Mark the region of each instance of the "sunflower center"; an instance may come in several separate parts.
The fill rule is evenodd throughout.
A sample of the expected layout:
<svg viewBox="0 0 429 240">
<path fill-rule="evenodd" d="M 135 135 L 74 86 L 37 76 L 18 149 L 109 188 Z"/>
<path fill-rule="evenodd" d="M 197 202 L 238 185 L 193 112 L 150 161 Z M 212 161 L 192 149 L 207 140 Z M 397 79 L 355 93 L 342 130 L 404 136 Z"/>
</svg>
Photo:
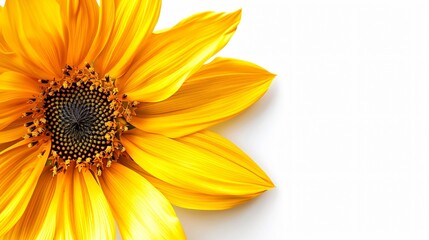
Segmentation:
<svg viewBox="0 0 429 240">
<path fill-rule="evenodd" d="M 125 150 L 120 141 L 120 137 L 123 132 L 128 130 L 132 116 L 135 115 L 135 109 L 138 104 L 136 101 L 130 102 L 126 100 L 126 95 L 118 97 L 118 90 L 115 85 L 115 80 L 107 76 L 100 79 L 91 64 L 85 64 L 85 68 L 81 69 L 67 65 L 63 70 L 64 75 L 61 79 L 39 80 L 42 85 L 40 96 L 28 100 L 31 105 L 35 104 L 31 110 L 22 115 L 27 118 L 33 118 L 23 125 L 29 130 L 24 139 L 33 139 L 27 146 L 32 147 L 47 141 L 51 141 L 51 149 L 47 164 L 52 166 L 53 175 L 66 170 L 70 165 L 71 161 L 75 161 L 74 166 L 80 170 L 87 169 L 100 175 L 103 169 L 110 166 Z"/>
<path fill-rule="evenodd" d="M 97 153 L 104 151 L 112 142 L 106 139 L 105 135 L 111 130 L 111 126 L 106 125 L 106 122 L 110 122 L 114 120 L 112 115 L 114 110 L 110 106 L 111 101 L 108 100 L 108 93 L 89 88 L 91 83 L 87 83 L 79 86 L 74 82 L 69 88 L 61 88 L 52 95 L 45 98 L 45 113 L 47 130 L 52 133 L 52 147 L 62 159 L 95 158 Z"/>
</svg>

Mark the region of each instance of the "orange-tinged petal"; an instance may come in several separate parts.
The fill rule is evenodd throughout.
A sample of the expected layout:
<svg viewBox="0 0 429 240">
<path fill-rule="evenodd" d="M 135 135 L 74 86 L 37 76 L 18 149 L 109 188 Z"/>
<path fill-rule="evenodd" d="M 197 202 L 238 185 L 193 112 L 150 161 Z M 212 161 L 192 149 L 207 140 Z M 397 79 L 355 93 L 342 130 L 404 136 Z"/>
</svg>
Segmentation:
<svg viewBox="0 0 429 240">
<path fill-rule="evenodd" d="M 59 203 L 58 199 L 54 199 L 54 195 L 57 184 L 58 177 L 52 177 L 51 167 L 45 167 L 38 181 L 37 185 L 22 217 L 12 229 L 3 237 L 6 239 L 53 239 L 53 234 L 55 231 L 55 222 L 50 219 L 55 219 L 56 207 Z"/>
<path fill-rule="evenodd" d="M 17 54 L 12 52 L 4 37 L 4 31 L 2 31 L 4 22 L 5 22 L 4 18 L 5 16 L 4 12 L 5 12 L 4 8 L 0 6 L 0 73 L 8 71 L 15 71 L 25 73 L 32 76 L 44 76 L 47 74 L 42 70 L 37 68 L 31 69 L 32 63 L 25 59 L 21 57 Z"/>
<path fill-rule="evenodd" d="M 129 0 L 123 0 L 121 1 L 115 1 L 116 5 L 115 23 L 108 41 L 104 49 L 98 57 L 95 63 L 95 67 L 101 75 L 108 74 L 114 77 L 120 77 L 126 72 L 134 57 L 137 50 L 152 31 L 159 17 L 161 1 L 159 0 L 145 0 L 141 1 Z"/>
<path fill-rule="evenodd" d="M 5 102 L 0 102 L 0 109 L 2 110 L 0 113 L 0 130 L 2 130 L 10 124 L 20 118 L 24 112 L 29 111 L 32 107 L 33 105 L 28 104 L 27 105 L 26 100 L 13 100 Z"/>
<path fill-rule="evenodd" d="M 65 183 L 57 217 L 57 227 L 55 235 L 55 239 L 115 239 L 115 230 L 114 221 L 107 201 L 101 189 L 93 175 L 90 171 L 83 171 L 79 173 L 72 162 L 65 174 Z"/>
<path fill-rule="evenodd" d="M 68 41 L 67 64 L 74 66 L 79 66 L 84 62 L 93 41 L 97 33 L 99 12 L 99 7 L 96 0 L 65 0 L 60 2 L 62 15 L 65 22 L 65 29 L 67 38 L 68 36 Z"/>
<path fill-rule="evenodd" d="M 22 139 L 16 139 L 16 140 L 8 142 L 0 143 L 0 150 L 7 149 L 14 145 L 20 141 L 22 141 Z"/>
<path fill-rule="evenodd" d="M 15 0 L 11 1 L 6 1 L 3 15 L 1 20 L 3 24 L 2 28 L 3 36 L 8 45 L 13 52 L 19 55 L 12 58 L 21 70 L 27 70 L 33 77 L 50 79 L 56 76 L 61 76 L 61 70 L 65 64 L 65 47 L 63 35 L 63 25 L 58 2 L 55 0 L 31 1 L 21 0 Z M 0 63 L 0 68 L 5 64 Z"/>
<path fill-rule="evenodd" d="M 199 194 L 202 198 L 206 195 L 222 196 L 241 199 L 246 196 L 252 197 L 273 187 L 272 183 L 266 174 L 244 153 L 233 144 L 224 138 L 214 133 L 207 131 L 197 133 L 177 139 L 171 139 L 161 135 L 145 133 L 136 129 L 122 135 L 122 142 L 132 159 L 151 175 L 168 184 L 184 189 L 192 194 Z M 166 196 L 176 204 L 184 207 L 200 209 L 212 209 L 226 207 L 224 202 L 210 202 L 206 205 L 202 203 L 186 203 L 182 201 L 174 202 L 175 198 L 170 196 L 169 192 L 165 191 Z M 183 196 L 184 200 L 190 196 Z"/>
<path fill-rule="evenodd" d="M 98 27 L 93 41 L 91 47 L 88 51 L 87 55 L 84 60 L 92 63 L 101 52 L 104 48 L 108 41 L 115 21 L 115 18 L 111 16 L 115 16 L 115 1 L 111 0 L 100 0 L 98 23 Z"/>
<path fill-rule="evenodd" d="M 2 30 L 3 26 L 2 28 L 3 23 L 1 21 L 0 24 L 0 52 L 10 52 L 10 50 L 7 44 L 4 39 Z M 3 13 L 4 11 L 4 9 L 1 5 L 0 8 L 0 22 L 2 19 Z"/>
<path fill-rule="evenodd" d="M 208 12 L 195 15 L 183 21 L 171 29 L 151 36 L 148 42 L 138 55 L 131 68 L 123 78 L 119 80 L 119 90 L 123 93 L 128 95 L 130 99 L 146 102 L 154 102 L 161 101 L 169 97 L 177 91 L 185 80 L 193 73 L 199 69 L 201 65 L 226 45 L 226 44 L 232 36 L 241 18 L 241 11 L 237 11 L 232 13 L 218 13 Z"/>
<path fill-rule="evenodd" d="M 250 106 L 260 98 L 266 92 L 272 81 L 275 75 L 256 65 L 248 62 L 233 59 L 221 58 L 217 58 L 212 62 L 204 66 L 184 83 L 177 93 L 164 101 L 153 103 L 140 104 L 141 106 L 137 111 L 137 116 L 133 118 L 132 124 L 140 129 L 148 132 L 159 133 L 171 137 L 179 137 L 196 132 L 228 119 L 236 115 Z"/>
<path fill-rule="evenodd" d="M 39 95 L 41 89 L 39 83 L 34 79 L 20 73 L 12 72 L 5 72 L 0 75 L 0 102 L 4 102 L 16 99 L 28 99 L 33 97 Z"/>
<path fill-rule="evenodd" d="M 100 179 L 101 185 L 113 211 L 122 239 L 186 239 L 179 221 L 171 205 L 165 197 L 143 177 L 130 169 L 120 164 L 114 164 L 104 171 Z"/>
<path fill-rule="evenodd" d="M 21 218 L 30 199 L 38 181 L 38 179 L 41 174 L 50 151 L 50 142 L 44 144 L 39 147 L 28 148 L 27 145 L 28 141 L 21 141 L 6 149 L 0 152 L 0 175 L 2 179 L 0 183 L 0 236 L 1 236 L 8 232 L 17 222 Z M 45 153 L 39 156 L 43 152 Z"/>
<path fill-rule="evenodd" d="M 13 71 L 23 73 L 29 76 L 33 76 L 35 77 L 42 78 L 47 76 L 45 72 L 41 69 L 35 68 L 31 68 L 32 63 L 25 59 L 24 59 L 17 54 L 10 51 L 11 50 L 4 50 L 3 52 L 1 48 L 0 51 L 0 73 L 9 71 Z"/>
<path fill-rule="evenodd" d="M 14 121 L 2 130 L 0 132 L 0 144 L 9 142 L 17 140 L 22 138 L 27 132 L 27 128 L 23 127 L 24 123 L 28 122 L 29 120 L 25 118 L 18 118 L 18 119 Z"/>
<path fill-rule="evenodd" d="M 27 103 L 29 99 L 38 95 L 40 91 L 39 85 L 37 81 L 20 73 L 12 72 L 5 72 L 0 75 L 0 109 L 2 110 L 0 114 L 0 130 L 2 130 L 10 124 L 20 118 L 24 112 L 28 111 L 35 105 Z"/>
</svg>

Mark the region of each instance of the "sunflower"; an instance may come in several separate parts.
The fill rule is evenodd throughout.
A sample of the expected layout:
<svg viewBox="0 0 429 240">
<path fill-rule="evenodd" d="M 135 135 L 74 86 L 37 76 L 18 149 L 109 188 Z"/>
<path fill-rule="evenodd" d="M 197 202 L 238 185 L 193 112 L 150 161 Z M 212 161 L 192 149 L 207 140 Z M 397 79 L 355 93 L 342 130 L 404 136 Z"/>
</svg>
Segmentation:
<svg viewBox="0 0 429 240">
<path fill-rule="evenodd" d="M 206 12 L 191 16 L 169 29 L 153 33 L 160 11 L 161 0 L 140 1 L 134 0 L 86 0 L 8 0 L 0 10 L 0 169 L 0 237 L 6 239 L 114 239 L 116 224 L 123 239 L 185 239 L 184 233 L 171 204 L 188 209 L 211 210 L 227 209 L 247 201 L 274 187 L 269 177 L 241 150 L 223 137 L 206 129 L 236 115 L 254 103 L 266 92 L 275 75 L 252 63 L 228 58 L 217 58 L 207 63 L 231 38 L 240 20 L 241 12 L 223 13 Z"/>
</svg>

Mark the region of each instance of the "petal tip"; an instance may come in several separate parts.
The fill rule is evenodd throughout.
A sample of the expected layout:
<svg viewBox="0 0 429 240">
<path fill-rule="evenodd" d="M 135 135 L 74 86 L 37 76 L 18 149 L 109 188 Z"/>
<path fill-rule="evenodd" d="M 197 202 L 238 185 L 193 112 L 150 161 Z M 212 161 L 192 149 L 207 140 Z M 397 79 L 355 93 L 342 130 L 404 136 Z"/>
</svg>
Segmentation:
<svg viewBox="0 0 429 240">
<path fill-rule="evenodd" d="M 238 17 L 241 18 L 242 14 L 242 8 L 239 9 L 233 12 L 232 13 Z"/>
<path fill-rule="evenodd" d="M 272 73 L 268 71 L 267 71 L 266 75 L 267 73 L 267 79 L 270 83 L 271 82 L 275 79 L 274 78 L 278 77 L 277 76 L 277 74 Z"/>
<path fill-rule="evenodd" d="M 261 186 L 265 188 L 265 191 L 270 190 L 274 188 L 276 188 L 276 187 L 272 180 L 264 173 L 266 175 L 262 176 L 259 175 L 262 180 L 261 182 Z"/>
<path fill-rule="evenodd" d="M 267 188 L 267 190 L 270 190 L 276 188 L 276 185 L 270 180 L 269 180 Z"/>
<path fill-rule="evenodd" d="M 240 23 L 242 16 L 242 10 L 241 8 L 237 10 L 228 14 L 229 15 L 233 18 L 235 23 L 238 25 Z"/>
</svg>

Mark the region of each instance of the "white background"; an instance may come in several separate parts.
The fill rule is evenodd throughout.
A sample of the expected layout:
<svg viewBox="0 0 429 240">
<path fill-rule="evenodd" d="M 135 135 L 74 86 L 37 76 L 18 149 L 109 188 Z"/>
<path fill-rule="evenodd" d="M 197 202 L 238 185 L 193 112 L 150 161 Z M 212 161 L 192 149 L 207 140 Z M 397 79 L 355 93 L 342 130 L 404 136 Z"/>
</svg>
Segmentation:
<svg viewBox="0 0 429 240">
<path fill-rule="evenodd" d="M 270 240 L 335 239 L 429 239 L 429 6 L 423 1 L 353 1 L 209 0 L 164 0 L 158 29 L 169 27 L 187 16 L 203 11 L 230 11 L 243 8 L 242 21 L 235 36 L 219 56 L 234 57 L 251 61 L 278 75 L 267 95 L 251 108 L 236 118 L 213 129 L 228 137 L 255 159 L 273 180 L 277 187 L 249 203 L 231 210 L 216 212 L 194 211 L 175 208 L 190 240 L 209 240 L 266 239 Z"/>
<path fill-rule="evenodd" d="M 192 13 L 206 10 L 227 11 L 243 8 L 243 18 L 236 35 L 219 55 L 244 59 L 257 63 L 278 75 L 267 95 L 253 107 L 238 117 L 214 129 L 231 139 L 257 161 L 278 186 L 250 203 L 229 211 L 217 212 L 192 211 L 176 209 L 190 240 L 203 240 L 272 239 L 276 240 L 327 239 L 429 239 L 429 6 L 422 1 L 345 1 L 191 0 L 165 0 L 159 26 L 166 27 Z"/>
</svg>

